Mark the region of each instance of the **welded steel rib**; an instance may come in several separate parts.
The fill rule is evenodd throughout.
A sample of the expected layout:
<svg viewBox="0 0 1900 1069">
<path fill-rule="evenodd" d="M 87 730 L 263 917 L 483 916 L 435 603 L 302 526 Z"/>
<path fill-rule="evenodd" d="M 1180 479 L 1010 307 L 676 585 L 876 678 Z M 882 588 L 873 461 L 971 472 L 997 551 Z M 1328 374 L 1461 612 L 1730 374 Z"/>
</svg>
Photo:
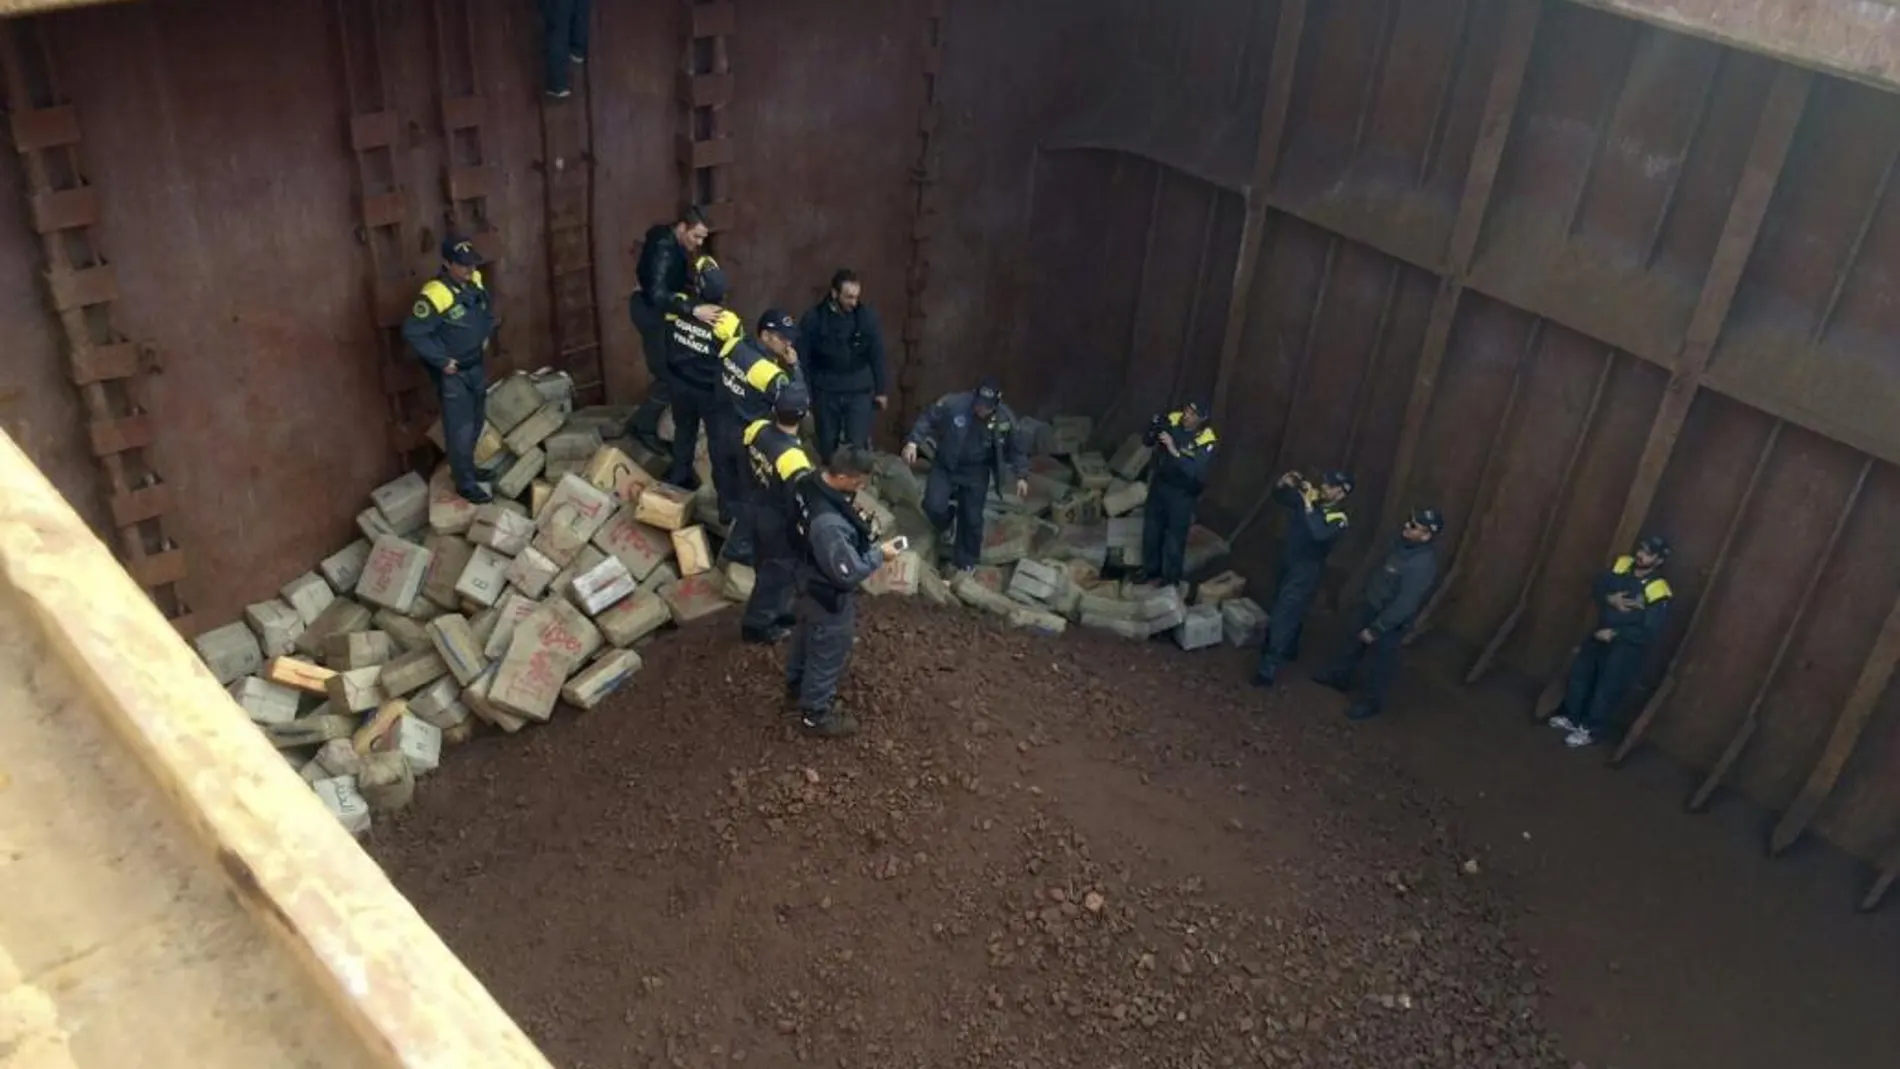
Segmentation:
<svg viewBox="0 0 1900 1069">
<path fill-rule="evenodd" d="M 1853 487 L 1841 509 L 1822 552 L 1817 557 L 1791 617 L 1784 629 L 1772 659 L 1726 749 L 1686 804 L 1690 810 L 1702 810 L 1725 779 L 1759 729 L 1761 708 L 1776 679 L 1796 636 L 1801 630 L 1816 591 L 1866 485 L 1874 460 L 1869 456 L 1864 459 Z"/>
</svg>

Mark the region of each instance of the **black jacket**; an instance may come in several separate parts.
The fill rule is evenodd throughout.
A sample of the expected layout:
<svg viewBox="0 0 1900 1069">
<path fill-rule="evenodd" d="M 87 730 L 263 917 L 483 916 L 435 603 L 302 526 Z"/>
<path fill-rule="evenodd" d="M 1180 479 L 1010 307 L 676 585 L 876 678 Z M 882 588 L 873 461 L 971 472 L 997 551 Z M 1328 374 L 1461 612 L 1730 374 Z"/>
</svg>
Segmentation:
<svg viewBox="0 0 1900 1069">
<path fill-rule="evenodd" d="M 1282 550 L 1282 564 L 1286 567 L 1317 566 L 1323 563 L 1348 525 L 1348 516 L 1339 505 L 1327 505 L 1316 498 L 1308 499 L 1297 486 L 1277 486 L 1273 493 L 1274 499 L 1289 510 L 1290 519 Z"/>
<path fill-rule="evenodd" d="M 850 313 L 843 312 L 827 297 L 808 312 L 799 322 L 798 350 L 801 362 L 809 369 L 812 389 L 819 392 L 887 394 L 884 342 L 878 316 L 862 302 Z"/>
<path fill-rule="evenodd" d="M 1211 426 L 1203 423 L 1197 431 L 1190 432 L 1182 425 L 1183 413 L 1178 411 L 1155 416 L 1144 436 L 1144 444 L 1155 448 L 1153 484 L 1174 488 L 1197 497 L 1205 488 L 1208 471 L 1218 438 Z M 1160 442 L 1164 436 L 1175 443 L 1178 454 L 1169 453 Z"/>
<path fill-rule="evenodd" d="M 1668 605 L 1673 593 L 1669 583 L 1657 571 L 1643 577 L 1636 574 L 1633 557 L 1625 556 L 1617 559 L 1610 568 L 1598 576 L 1593 587 L 1593 597 L 1598 610 L 1597 629 L 1609 629 L 1615 632 L 1614 642 L 1640 646 L 1646 645 L 1659 635 L 1666 619 Z M 1626 608 L 1612 603 L 1611 598 L 1618 594 L 1625 595 Z"/>
<path fill-rule="evenodd" d="M 676 236 L 671 225 L 658 223 L 647 231 L 636 269 L 639 296 L 649 308 L 659 312 L 682 316 L 690 314 L 693 304 L 691 258 Z"/>
<path fill-rule="evenodd" d="M 481 274 L 478 270 L 467 284 L 458 283 L 445 272 L 424 284 L 402 329 L 402 336 L 426 367 L 439 374 L 452 359 L 462 368 L 479 366 L 495 323 L 491 302 Z"/>
<path fill-rule="evenodd" d="M 791 486 L 794 503 L 792 531 L 794 545 L 800 552 L 807 576 L 806 589 L 830 611 L 837 611 L 840 597 L 853 592 L 885 562 L 883 552 L 872 544 L 870 523 L 838 491 L 833 489 L 819 477 L 800 478 Z"/>
<path fill-rule="evenodd" d="M 1436 578 L 1437 562 L 1434 546 L 1430 543 L 1411 543 L 1401 539 L 1370 578 L 1366 588 L 1366 609 L 1372 615 L 1368 627 L 1376 633 L 1387 634 L 1402 630 L 1409 625 L 1421 607 Z"/>
</svg>

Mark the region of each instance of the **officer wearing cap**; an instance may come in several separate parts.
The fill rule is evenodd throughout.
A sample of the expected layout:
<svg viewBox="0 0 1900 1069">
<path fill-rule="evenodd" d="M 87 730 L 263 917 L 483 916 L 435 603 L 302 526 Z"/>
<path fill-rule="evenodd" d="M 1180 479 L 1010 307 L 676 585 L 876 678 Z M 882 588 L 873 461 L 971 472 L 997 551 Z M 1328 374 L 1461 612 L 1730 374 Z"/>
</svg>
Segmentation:
<svg viewBox="0 0 1900 1069">
<path fill-rule="evenodd" d="M 1322 579 L 1325 560 L 1348 525 L 1348 516 L 1343 506 L 1354 485 L 1351 475 L 1343 471 L 1329 471 L 1322 476 L 1317 486 L 1295 471 L 1286 473 L 1278 481 L 1272 496 L 1291 514 L 1279 557 L 1277 582 L 1270 609 L 1269 626 L 1254 678 L 1255 685 L 1272 686 L 1280 665 L 1297 657 L 1301 627 Z"/>
<path fill-rule="evenodd" d="M 749 492 L 742 436 L 748 426 L 772 414 L 774 401 L 785 386 L 799 379 L 799 359 L 794 343 L 798 326 L 787 313 L 771 308 L 758 319 L 755 338 L 744 338 L 721 358 L 720 397 L 708 427 L 714 478 L 723 515 L 733 526 L 723 552 L 727 560 L 752 564 L 752 520 L 748 506 Z"/>
<path fill-rule="evenodd" d="M 793 487 L 812 472 L 814 466 L 799 440 L 799 428 L 811 405 L 808 390 L 802 382 L 794 379 L 781 386 L 774 397 L 769 416 L 749 422 L 742 434 L 748 465 L 749 503 L 756 570 L 754 587 L 744 609 L 740 637 L 750 643 L 773 644 L 786 636 L 796 619 L 792 612 L 797 556 L 788 537 L 789 518 L 794 508 Z"/>
<path fill-rule="evenodd" d="M 697 292 L 701 301 L 718 309 L 707 323 L 696 315 L 667 314 L 667 369 L 673 393 L 674 434 L 667 483 L 686 489 L 696 489 L 699 483 L 693 471 L 700 425 L 710 417 L 716 421 L 715 407 L 723 358 L 740 343 L 744 331 L 738 315 L 722 306 L 728 292 L 727 276 L 711 256 L 700 256 L 694 265 Z M 722 443 L 709 434 L 709 450 L 717 469 Z"/>
<path fill-rule="evenodd" d="M 1576 749 L 1599 742 L 1613 726 L 1612 719 L 1642 667 L 1645 650 L 1661 632 L 1674 591 L 1660 572 L 1672 549 L 1668 539 L 1657 534 L 1641 538 L 1630 555 L 1620 557 L 1594 581 L 1593 596 L 1598 612 L 1597 627 L 1580 645 L 1571 672 L 1563 708 L 1547 722 L 1566 733 L 1565 745 Z"/>
<path fill-rule="evenodd" d="M 871 524 L 853 507 L 850 497 L 862 489 L 872 471 L 869 452 L 848 445 L 840 447 L 816 474 L 795 481 L 792 538 L 800 553 L 802 597 L 798 603 L 798 626 L 787 661 L 786 694 L 808 733 L 830 738 L 856 734 L 858 721 L 836 705 L 836 696 L 855 638 L 855 610 L 858 587 L 888 559 L 900 551 L 895 539 L 873 546 Z"/>
<path fill-rule="evenodd" d="M 436 388 L 440 402 L 445 449 L 457 492 L 466 500 L 477 504 L 491 501 L 491 496 L 479 483 L 472 453 L 484 426 L 486 385 L 482 361 L 496 322 L 480 268 L 484 260 L 467 237 L 450 234 L 441 243 L 442 268 L 438 275 L 424 284 L 402 329 L 404 339 L 422 362 Z"/>
<path fill-rule="evenodd" d="M 841 442 L 869 448 L 874 409 L 883 409 L 888 402 L 884 340 L 876 313 L 862 301 L 862 284 L 856 272 L 842 267 L 833 275 L 827 297 L 805 314 L 800 324 L 799 347 L 809 365 L 809 379 L 814 395 L 817 448 L 820 456 L 828 456 Z"/>
<path fill-rule="evenodd" d="M 1144 444 L 1156 448 L 1144 512 L 1142 566 L 1136 576 L 1137 581 L 1155 579 L 1170 585 L 1186 579 L 1184 566 L 1187 538 L 1199 499 L 1206 485 L 1208 471 L 1218 438 L 1206 421 L 1206 407 L 1192 400 L 1177 411 L 1154 415 L 1144 436 Z"/>
<path fill-rule="evenodd" d="M 1023 435 L 1016 432 L 1014 413 L 1002 403 L 1001 388 L 993 377 L 985 377 L 975 391 L 945 395 L 918 417 L 900 453 L 905 462 L 915 464 L 920 444 L 928 438 L 937 442 L 923 502 L 923 512 L 940 534 L 947 537 L 953 518 L 956 526 L 952 564 L 959 572 L 972 570 L 980 558 L 983 544 L 984 504 L 992 478 L 1000 496 L 1012 481 L 1018 497 L 1027 496 L 1027 458 Z"/>
<path fill-rule="evenodd" d="M 629 299 L 629 315 L 641 339 L 650 379 L 648 394 L 629 422 L 628 433 L 658 453 L 663 448 L 656 434 L 660 415 L 672 398 L 667 368 L 668 316 L 691 316 L 711 327 L 721 309 L 715 304 L 700 303 L 695 292 L 693 264 L 710 235 L 710 221 L 701 207 L 689 206 L 671 223 L 654 224 L 644 235 L 636 268 L 638 287 Z"/>
<path fill-rule="evenodd" d="M 1434 507 L 1416 509 L 1405 521 L 1398 540 L 1368 581 L 1355 635 L 1332 668 L 1313 677 L 1324 685 L 1350 694 L 1361 662 L 1370 657 L 1364 690 L 1346 712 L 1349 719 L 1362 720 L 1379 715 L 1398 668 L 1402 636 L 1419 611 L 1438 573 L 1434 541 L 1443 529 L 1443 517 Z"/>
</svg>

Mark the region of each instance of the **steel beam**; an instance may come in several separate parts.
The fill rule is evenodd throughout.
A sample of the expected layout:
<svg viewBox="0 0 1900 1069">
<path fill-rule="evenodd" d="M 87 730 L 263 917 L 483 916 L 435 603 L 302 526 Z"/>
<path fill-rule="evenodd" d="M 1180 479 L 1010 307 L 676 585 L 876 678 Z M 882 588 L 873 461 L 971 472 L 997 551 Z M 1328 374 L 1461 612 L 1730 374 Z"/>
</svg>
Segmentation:
<svg viewBox="0 0 1900 1069">
<path fill-rule="evenodd" d="M 1684 347 L 1665 389 L 1629 487 L 1611 543 L 1611 552 L 1634 541 L 1650 509 L 1719 338 L 1784 165 L 1809 92 L 1812 76 L 1806 71 L 1784 66 L 1780 68 L 1758 121 L 1747 159 L 1687 332 Z M 1560 669 L 1549 678 L 1531 710 L 1534 718 L 1546 719 L 1561 701 L 1563 682 L 1578 651 L 1573 647 Z M 1587 626 L 1589 611 L 1587 605 L 1582 626 Z"/>
<path fill-rule="evenodd" d="M 1761 708 L 1776 679 L 1796 636 L 1800 631 L 1820 582 L 1864 490 L 1875 460 L 1870 456 L 1864 459 L 1853 487 L 1841 509 L 1822 552 L 1817 557 L 1764 676 L 1724 752 L 1688 801 L 1687 808 L 1694 811 L 1703 809 L 1731 770 L 1759 729 Z"/>
</svg>

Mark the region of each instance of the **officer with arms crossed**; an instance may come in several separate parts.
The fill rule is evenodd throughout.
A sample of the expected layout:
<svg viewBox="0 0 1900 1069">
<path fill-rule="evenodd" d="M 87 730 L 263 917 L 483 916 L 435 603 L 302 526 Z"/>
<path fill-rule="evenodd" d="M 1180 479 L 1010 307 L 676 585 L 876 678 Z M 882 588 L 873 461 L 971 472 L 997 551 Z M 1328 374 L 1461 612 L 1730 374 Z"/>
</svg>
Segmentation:
<svg viewBox="0 0 1900 1069">
<path fill-rule="evenodd" d="M 769 418 L 754 420 L 742 432 L 749 465 L 750 503 L 756 564 L 755 583 L 742 617 L 741 638 L 749 643 L 772 644 L 788 635 L 797 618 L 793 614 L 798 556 L 788 532 L 795 505 L 794 486 L 813 472 L 812 462 L 799 441 L 798 431 L 811 403 L 804 383 L 792 380 L 777 390 Z"/>
<path fill-rule="evenodd" d="M 1191 401 L 1177 411 L 1154 416 L 1144 437 L 1144 444 L 1159 448 L 1153 459 L 1153 470 L 1144 512 L 1143 543 L 1143 565 L 1135 580 L 1157 579 L 1169 585 L 1183 581 L 1186 541 L 1203 488 L 1218 436 L 1206 422 L 1204 405 Z"/>
<path fill-rule="evenodd" d="M 722 306 L 728 291 L 726 276 L 711 256 L 701 256 L 695 265 L 696 288 L 703 307 L 716 309 L 709 323 L 697 317 L 668 314 L 667 369 L 673 396 L 674 436 L 667 483 L 689 490 L 698 486 L 694 465 L 701 422 L 709 422 L 709 433 L 716 423 L 719 382 L 724 357 L 740 343 L 744 331 L 739 316 Z M 736 434 L 727 439 L 708 433 L 708 450 L 715 473 L 733 460 L 723 450 L 739 448 Z M 722 511 L 729 507 L 729 501 L 721 500 Z M 730 515 L 721 515 L 722 522 L 730 522 Z"/>
<path fill-rule="evenodd" d="M 1317 682 L 1350 694 L 1358 667 L 1366 656 L 1372 657 L 1363 693 L 1346 712 L 1350 720 L 1365 720 L 1383 712 L 1383 702 L 1398 669 L 1402 636 L 1417 614 L 1437 576 L 1437 561 L 1433 542 L 1443 529 L 1443 518 L 1436 508 L 1417 508 L 1404 523 L 1399 539 L 1367 584 L 1358 630 L 1331 669 L 1314 677 Z"/>
<path fill-rule="evenodd" d="M 1593 598 L 1598 610 L 1597 628 L 1580 645 L 1571 672 L 1563 709 L 1547 723 L 1566 732 L 1565 745 L 1574 748 L 1589 746 L 1601 740 L 1612 727 L 1615 714 L 1642 667 L 1645 651 L 1661 632 L 1674 591 L 1660 572 L 1672 549 L 1667 538 L 1653 534 L 1638 542 L 1631 555 L 1620 557 L 1594 581 Z"/>
<path fill-rule="evenodd" d="M 856 734 L 857 720 L 834 705 L 855 637 L 855 613 L 859 586 L 888 559 L 908 548 L 901 537 L 872 546 L 870 525 L 851 504 L 850 497 L 862 488 L 872 471 L 869 453 L 847 445 L 837 450 L 816 477 L 806 477 L 795 482 L 794 540 L 800 552 L 804 596 L 799 602 L 799 623 L 787 661 L 787 697 L 794 705 L 805 731 L 828 738 Z"/>
<path fill-rule="evenodd" d="M 1013 413 L 1001 403 L 1001 390 L 994 377 L 986 377 L 975 391 L 946 395 L 918 417 L 900 453 L 905 462 L 915 464 L 921 442 L 934 438 L 936 447 L 923 502 L 923 512 L 942 537 L 948 537 L 953 515 L 956 528 L 952 565 L 958 571 L 971 571 L 981 557 L 984 522 L 983 506 L 992 477 L 1000 494 L 1012 478 L 1018 497 L 1027 496 L 1027 459 L 1022 436 L 1016 433 Z"/>
<path fill-rule="evenodd" d="M 627 433 L 657 453 L 663 450 L 657 432 L 660 415 L 671 400 L 671 387 L 667 373 L 667 316 L 691 316 L 710 327 L 720 310 L 716 305 L 701 303 L 694 292 L 693 264 L 711 232 L 708 220 L 702 209 L 688 206 L 672 224 L 657 224 L 646 232 L 636 268 L 638 287 L 629 300 L 629 315 L 640 337 L 650 378 L 649 393 L 630 421 Z"/>
<path fill-rule="evenodd" d="M 1322 580 L 1325 560 L 1348 525 L 1348 516 L 1342 507 L 1354 484 L 1351 476 L 1342 470 L 1324 473 L 1317 488 L 1297 472 L 1285 473 L 1277 482 L 1273 497 L 1291 513 L 1278 564 L 1278 579 L 1270 610 L 1269 627 L 1253 681 L 1258 686 L 1272 686 L 1280 664 L 1296 659 L 1302 623 Z"/>
<path fill-rule="evenodd" d="M 751 492 L 744 438 L 747 427 L 770 416 L 779 392 L 799 377 L 798 355 L 793 343 L 797 328 L 789 314 L 771 308 L 757 321 L 756 340 L 746 337 L 722 356 L 719 403 L 714 408 L 718 418 L 708 427 L 709 440 L 716 444 L 727 438 L 732 443 L 722 451 L 714 450 L 714 477 L 722 511 L 732 526 L 722 553 L 727 560 L 750 564 L 753 560 L 753 511 L 749 504 Z"/>
<path fill-rule="evenodd" d="M 486 386 L 482 359 L 497 321 L 479 267 L 484 261 L 468 238 L 449 234 L 441 244 L 442 269 L 438 276 L 425 283 L 402 329 L 404 339 L 422 362 L 436 389 L 440 401 L 445 449 L 457 491 L 468 502 L 479 504 L 493 499 L 478 481 L 472 453 L 484 426 Z"/>
<path fill-rule="evenodd" d="M 877 315 L 862 300 L 862 284 L 855 272 L 843 267 L 834 274 L 827 297 L 807 313 L 801 322 L 798 346 L 810 366 L 810 385 L 814 394 L 817 447 L 821 457 L 827 457 L 842 442 L 869 449 L 873 411 L 885 408 L 888 402 L 884 343 Z"/>
</svg>

